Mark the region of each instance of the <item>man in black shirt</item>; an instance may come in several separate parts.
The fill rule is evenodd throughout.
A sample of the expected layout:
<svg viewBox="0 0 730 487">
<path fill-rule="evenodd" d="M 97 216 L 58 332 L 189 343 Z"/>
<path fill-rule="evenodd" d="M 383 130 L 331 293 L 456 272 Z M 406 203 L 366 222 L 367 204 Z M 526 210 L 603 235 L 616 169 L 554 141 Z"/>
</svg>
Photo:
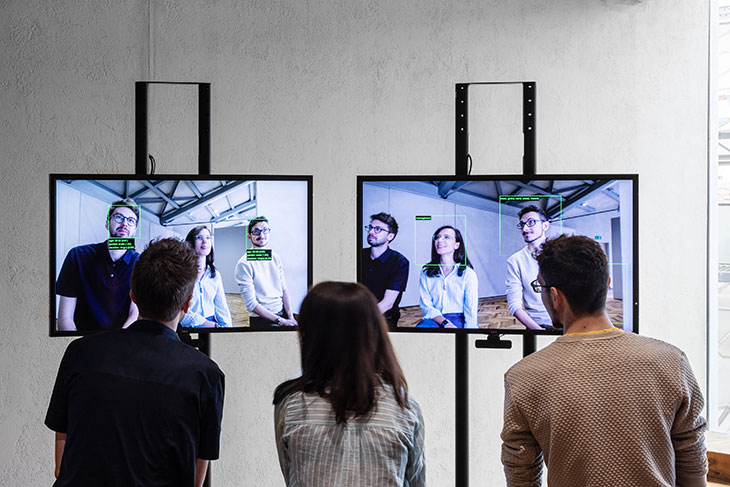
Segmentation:
<svg viewBox="0 0 730 487">
<path fill-rule="evenodd" d="M 134 239 L 140 224 L 140 208 L 131 197 L 113 202 L 109 207 L 104 228 L 108 229 L 108 239 L 103 242 L 78 246 L 71 249 L 65 258 L 56 283 L 56 293 L 60 296 L 57 327 L 59 331 L 74 330 L 87 332 L 128 326 L 137 319 L 137 308 L 131 300 L 129 294 L 132 269 L 139 255 L 133 248 L 124 248 L 116 247 L 110 243 L 124 239 Z"/>
<path fill-rule="evenodd" d="M 188 309 L 197 272 L 197 256 L 185 242 L 172 239 L 152 241 L 136 262 L 131 279 L 131 295 L 139 310 L 140 319 L 125 329 L 99 333 L 76 340 L 69 345 L 61 363 L 44 424 L 56 432 L 56 486 L 96 485 L 113 486 L 202 486 L 209 460 L 218 459 L 224 389 L 224 375 L 213 361 L 197 350 L 181 342 L 175 331 L 179 321 Z"/>
<path fill-rule="evenodd" d="M 362 282 L 375 296 L 378 301 L 378 307 L 385 317 L 390 327 L 394 329 L 400 316 L 399 305 L 402 295 L 405 290 L 408 277 L 409 262 L 403 255 L 388 247 L 398 233 L 398 225 L 395 219 L 389 214 L 382 212 L 371 216 L 370 224 L 365 227 L 369 248 L 362 249 L 361 259 L 362 265 Z"/>
</svg>

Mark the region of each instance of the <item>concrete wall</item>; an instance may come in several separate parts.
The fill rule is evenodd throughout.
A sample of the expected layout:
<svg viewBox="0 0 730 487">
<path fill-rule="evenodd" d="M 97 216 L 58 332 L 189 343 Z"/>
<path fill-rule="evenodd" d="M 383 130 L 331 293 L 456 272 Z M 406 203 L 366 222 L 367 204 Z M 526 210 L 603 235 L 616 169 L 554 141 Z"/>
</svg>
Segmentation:
<svg viewBox="0 0 730 487">
<path fill-rule="evenodd" d="M 339 2 L 108 0 L 100 2 L 7 0 L 0 2 L 0 205 L 3 209 L 0 309 L 7 320 L 0 330 L 0 478 L 5 486 L 50 485 L 52 478 L 52 434 L 42 424 L 58 362 L 69 339 L 47 337 L 48 290 L 48 233 L 47 176 L 49 172 L 131 173 L 134 167 L 134 81 L 148 79 L 212 82 L 212 168 L 215 173 L 310 173 L 314 175 L 314 280 L 355 278 L 355 175 L 361 174 L 453 172 L 454 82 L 531 79 L 538 82 L 538 165 L 540 172 L 636 172 L 640 174 L 641 332 L 679 345 L 686 351 L 702 384 L 705 378 L 708 4 L 695 1 L 577 0 L 501 2 L 496 0 Z M 298 373 L 296 336 L 292 333 L 216 335 L 211 352 L 228 376 L 221 460 L 214 464 L 214 485 L 283 486 L 274 450 L 271 393 L 277 383 Z M 453 485 L 453 340 L 447 336 L 392 336 L 414 396 L 420 401 L 425 414 L 429 485 Z M 520 339 L 512 351 L 471 351 L 471 485 L 503 485 L 498 436 L 501 425 L 502 373 L 520 357 Z M 194 172 L 196 159 L 175 154 L 176 137 L 158 153 L 158 173 Z M 474 173 L 520 172 L 518 160 L 475 160 Z M 181 144 L 195 128 L 183 126 Z"/>
</svg>

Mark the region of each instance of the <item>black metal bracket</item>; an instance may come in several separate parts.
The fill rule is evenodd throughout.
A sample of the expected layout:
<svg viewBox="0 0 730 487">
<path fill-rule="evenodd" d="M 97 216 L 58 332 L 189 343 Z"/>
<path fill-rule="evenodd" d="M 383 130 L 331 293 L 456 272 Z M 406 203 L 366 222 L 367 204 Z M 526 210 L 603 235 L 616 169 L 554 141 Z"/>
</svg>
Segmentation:
<svg viewBox="0 0 730 487">
<path fill-rule="evenodd" d="M 455 153 L 456 175 L 468 175 L 469 143 L 469 119 L 468 115 L 469 99 L 469 87 L 473 85 L 522 85 L 523 95 L 523 174 L 536 174 L 536 81 L 519 81 L 517 82 L 488 82 L 460 83 L 456 84 L 455 103 Z"/>
<path fill-rule="evenodd" d="M 210 83 L 190 82 L 144 81 L 137 81 L 135 85 L 135 165 L 137 174 L 148 174 L 147 167 L 149 154 L 148 149 L 148 117 L 149 85 L 198 85 L 198 127 L 199 153 L 198 158 L 199 174 L 210 175 L 210 149 L 211 145 L 210 134 Z"/>
</svg>

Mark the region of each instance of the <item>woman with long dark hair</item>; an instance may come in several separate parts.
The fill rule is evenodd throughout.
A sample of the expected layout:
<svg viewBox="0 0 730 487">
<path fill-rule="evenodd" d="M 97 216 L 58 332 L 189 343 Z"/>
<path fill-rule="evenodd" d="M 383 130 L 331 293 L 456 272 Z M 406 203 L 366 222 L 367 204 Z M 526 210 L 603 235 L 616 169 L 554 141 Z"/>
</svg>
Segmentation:
<svg viewBox="0 0 730 487">
<path fill-rule="evenodd" d="M 466 328 L 477 328 L 478 284 L 476 273 L 467 259 L 464 241 L 460 231 L 451 225 L 444 225 L 435 231 L 432 238 L 431 253 L 431 261 L 423 267 L 420 277 L 420 305 L 424 318 L 417 326 L 421 327 Z"/>
<path fill-rule="evenodd" d="M 213 236 L 209 227 L 205 225 L 199 225 L 190 230 L 185 239 L 198 256 L 198 272 L 190 307 L 180 322 L 180 326 L 187 327 L 229 327 L 233 325 L 224 290 L 221 276 L 214 264 Z"/>
<path fill-rule="evenodd" d="M 323 282 L 312 288 L 302 303 L 299 316 L 302 377 L 282 383 L 274 393 L 276 438 L 280 464 L 287 485 L 303 487 L 360 486 L 379 487 L 403 486 L 418 487 L 425 485 L 424 437 L 423 422 L 419 406 L 408 394 L 406 382 L 387 334 L 387 326 L 374 297 L 364 286 L 355 283 Z"/>
</svg>

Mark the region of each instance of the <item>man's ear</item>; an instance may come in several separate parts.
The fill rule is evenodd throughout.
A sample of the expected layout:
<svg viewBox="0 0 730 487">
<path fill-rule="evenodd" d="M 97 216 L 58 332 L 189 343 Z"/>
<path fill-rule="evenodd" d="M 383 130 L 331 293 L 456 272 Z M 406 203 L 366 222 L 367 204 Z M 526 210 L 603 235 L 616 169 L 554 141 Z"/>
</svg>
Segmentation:
<svg viewBox="0 0 730 487">
<path fill-rule="evenodd" d="M 549 295 L 553 309 L 561 315 L 564 309 L 567 304 L 566 298 L 563 292 L 559 289 L 555 287 L 550 287 L 550 293 Z"/>
<path fill-rule="evenodd" d="M 135 305 L 137 304 L 136 300 L 131 289 L 130 288 L 129 295 L 133 303 L 134 301 Z"/>
<path fill-rule="evenodd" d="M 191 304 L 192 296 L 191 294 L 188 299 L 183 303 L 182 309 L 183 313 L 187 313 Z"/>
<path fill-rule="evenodd" d="M 395 237 L 395 234 L 394 234 L 391 232 L 389 232 L 386 238 L 387 238 L 389 244 Z"/>
</svg>

